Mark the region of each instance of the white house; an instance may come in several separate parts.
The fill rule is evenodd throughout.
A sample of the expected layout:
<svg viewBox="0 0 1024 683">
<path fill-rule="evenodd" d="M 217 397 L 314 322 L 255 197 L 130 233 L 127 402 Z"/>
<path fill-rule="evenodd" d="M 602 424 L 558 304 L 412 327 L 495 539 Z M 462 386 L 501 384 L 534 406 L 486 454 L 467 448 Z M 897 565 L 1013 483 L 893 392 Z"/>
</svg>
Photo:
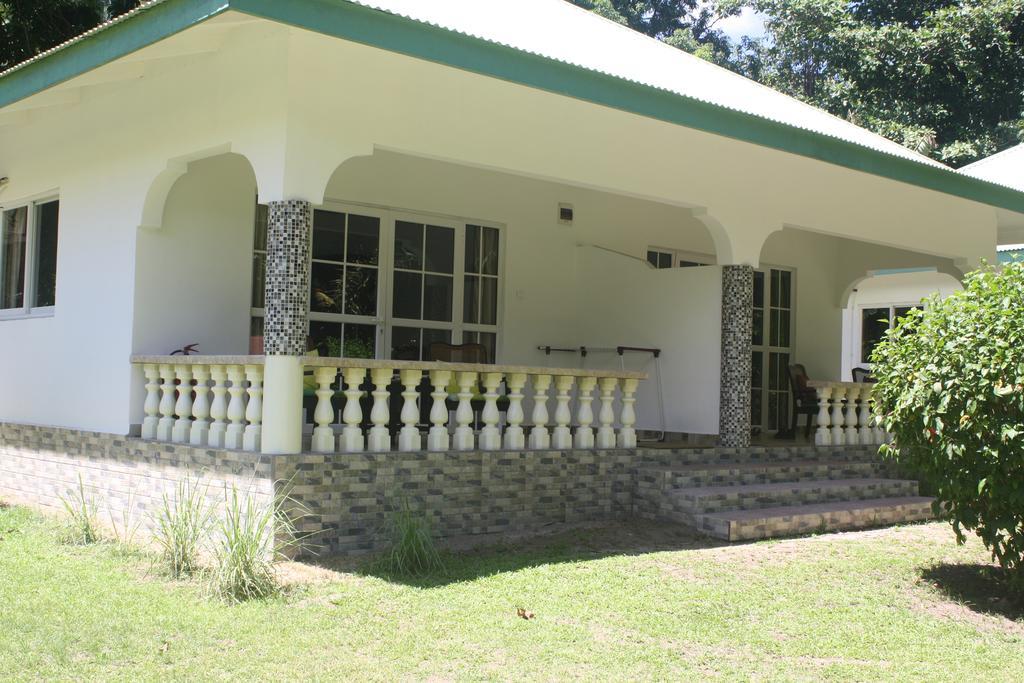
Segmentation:
<svg viewBox="0 0 1024 683">
<path fill-rule="evenodd" d="M 747 446 L 753 426 L 769 433 L 789 419 L 788 365 L 801 362 L 814 380 L 844 380 L 843 315 L 858 284 L 871 275 L 921 269 L 958 279 L 1024 224 L 1024 192 L 954 171 L 875 134 L 559 0 L 504 2 L 457 0 L 159 0 L 0 75 L 0 245 L 0 422 L 117 436 L 133 434 L 216 447 L 235 444 L 270 455 L 315 450 L 529 447 L 534 426 L 539 446 L 634 447 L 634 428 L 716 436 L 724 446 Z M 429 364 L 432 342 L 481 344 L 495 369 Z M 466 404 L 481 391 L 483 426 L 475 432 L 465 406 L 450 419 L 444 399 Z M 373 411 L 350 399 L 341 415 L 339 402 L 373 390 Z M 406 409 L 387 408 L 394 377 Z M 201 355 L 171 359 L 166 354 L 194 343 Z M 434 411 L 417 387 L 429 381 Z"/>
</svg>

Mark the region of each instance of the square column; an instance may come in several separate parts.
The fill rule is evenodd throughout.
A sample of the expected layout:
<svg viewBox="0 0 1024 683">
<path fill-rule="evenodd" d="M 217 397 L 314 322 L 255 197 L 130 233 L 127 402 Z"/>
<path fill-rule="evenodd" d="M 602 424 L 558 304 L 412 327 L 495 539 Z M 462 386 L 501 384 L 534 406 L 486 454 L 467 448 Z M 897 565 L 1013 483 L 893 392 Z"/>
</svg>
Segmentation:
<svg viewBox="0 0 1024 683">
<path fill-rule="evenodd" d="M 269 454 L 300 453 L 302 446 L 302 418 L 303 370 L 301 358 L 306 350 L 310 272 L 309 251 L 312 229 L 312 205 L 303 200 L 268 202 L 267 258 L 265 282 L 264 348 L 266 353 L 263 407 L 262 452 Z"/>
<path fill-rule="evenodd" d="M 753 267 L 748 265 L 725 265 L 722 270 L 721 345 L 719 428 L 719 445 L 725 447 L 746 447 L 750 445 L 750 427 L 752 363 L 753 273 Z"/>
</svg>

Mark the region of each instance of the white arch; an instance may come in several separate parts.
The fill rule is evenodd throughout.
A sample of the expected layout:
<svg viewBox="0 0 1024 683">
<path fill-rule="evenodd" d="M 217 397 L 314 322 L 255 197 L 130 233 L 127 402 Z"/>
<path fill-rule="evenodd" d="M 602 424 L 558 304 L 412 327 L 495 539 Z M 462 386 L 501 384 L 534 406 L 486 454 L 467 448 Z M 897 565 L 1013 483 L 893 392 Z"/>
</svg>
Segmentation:
<svg viewBox="0 0 1024 683">
<path fill-rule="evenodd" d="M 189 164 L 195 161 L 232 152 L 231 143 L 220 145 L 170 159 L 163 170 L 158 173 L 150 183 L 143 203 L 139 225 L 140 229 L 156 230 L 161 228 L 163 224 L 164 211 L 168 197 L 175 184 L 188 170 Z"/>
</svg>

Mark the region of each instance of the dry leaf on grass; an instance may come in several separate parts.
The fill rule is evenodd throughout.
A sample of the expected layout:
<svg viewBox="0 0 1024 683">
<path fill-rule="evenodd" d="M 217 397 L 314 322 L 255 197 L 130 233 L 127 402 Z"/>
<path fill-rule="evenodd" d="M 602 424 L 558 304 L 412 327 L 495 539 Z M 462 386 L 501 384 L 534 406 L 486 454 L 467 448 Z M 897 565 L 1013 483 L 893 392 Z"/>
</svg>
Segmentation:
<svg viewBox="0 0 1024 683">
<path fill-rule="evenodd" d="M 525 620 L 532 620 L 535 616 L 533 612 L 528 611 L 523 607 L 517 607 L 517 616 Z"/>
</svg>

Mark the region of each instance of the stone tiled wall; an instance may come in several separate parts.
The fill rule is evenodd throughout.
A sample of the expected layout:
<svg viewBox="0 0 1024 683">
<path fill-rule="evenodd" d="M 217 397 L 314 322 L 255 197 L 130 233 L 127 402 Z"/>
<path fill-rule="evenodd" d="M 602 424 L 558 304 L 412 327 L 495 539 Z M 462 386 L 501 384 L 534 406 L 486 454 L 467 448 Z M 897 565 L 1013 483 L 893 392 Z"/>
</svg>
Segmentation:
<svg viewBox="0 0 1024 683">
<path fill-rule="evenodd" d="M 753 267 L 744 265 L 727 265 L 722 268 L 722 299 L 719 444 L 724 447 L 744 447 L 750 445 L 750 424 L 752 361 Z"/>
</svg>

